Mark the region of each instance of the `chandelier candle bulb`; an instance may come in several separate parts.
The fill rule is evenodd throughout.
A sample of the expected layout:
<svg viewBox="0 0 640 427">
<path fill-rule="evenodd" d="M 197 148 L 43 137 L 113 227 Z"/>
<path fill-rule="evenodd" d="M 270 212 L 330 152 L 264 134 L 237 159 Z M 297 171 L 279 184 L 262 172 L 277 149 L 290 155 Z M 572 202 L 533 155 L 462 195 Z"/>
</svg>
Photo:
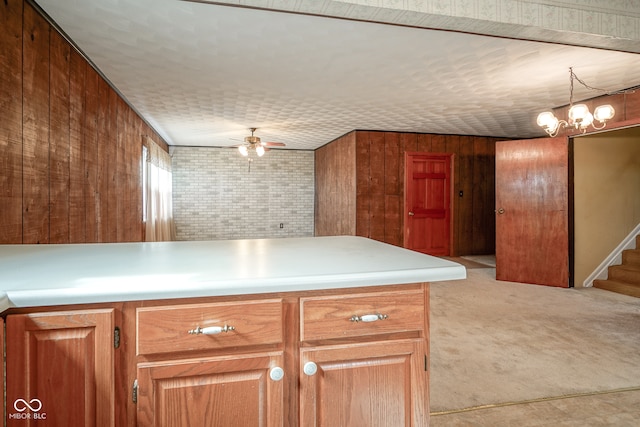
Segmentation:
<svg viewBox="0 0 640 427">
<path fill-rule="evenodd" d="M 596 107 L 594 113 L 594 117 L 597 121 L 604 122 L 613 118 L 615 114 L 614 108 L 611 105 L 607 104 Z"/>
<path fill-rule="evenodd" d="M 584 104 L 576 104 L 571 107 L 568 112 L 569 118 L 569 123 L 573 122 L 581 125 L 583 121 L 587 120 L 589 113 L 588 107 Z"/>
<path fill-rule="evenodd" d="M 559 121 L 552 112 L 546 111 L 548 112 L 543 112 L 539 114 L 537 120 L 537 124 L 550 134 L 555 132 L 559 126 Z"/>
</svg>

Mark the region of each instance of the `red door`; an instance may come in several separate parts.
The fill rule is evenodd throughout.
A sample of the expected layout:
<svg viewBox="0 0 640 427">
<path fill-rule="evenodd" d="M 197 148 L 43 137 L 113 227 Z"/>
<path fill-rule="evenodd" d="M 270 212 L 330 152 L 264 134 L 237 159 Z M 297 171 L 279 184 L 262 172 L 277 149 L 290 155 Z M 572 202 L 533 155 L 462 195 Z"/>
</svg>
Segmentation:
<svg viewBox="0 0 640 427">
<path fill-rule="evenodd" d="M 451 239 L 451 200 L 452 154 L 405 153 L 405 221 L 404 246 L 413 250 L 433 255 L 450 255 Z"/>
<path fill-rule="evenodd" d="M 496 276 L 498 280 L 564 287 L 569 287 L 569 281 L 568 168 L 568 138 L 541 138 L 531 140 L 501 141 L 496 143 Z"/>
</svg>

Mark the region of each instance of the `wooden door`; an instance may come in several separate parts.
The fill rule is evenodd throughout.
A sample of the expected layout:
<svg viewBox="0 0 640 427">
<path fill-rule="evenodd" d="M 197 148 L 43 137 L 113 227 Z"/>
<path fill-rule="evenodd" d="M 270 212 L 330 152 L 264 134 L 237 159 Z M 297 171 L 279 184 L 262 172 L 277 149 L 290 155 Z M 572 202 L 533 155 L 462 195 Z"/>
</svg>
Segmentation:
<svg viewBox="0 0 640 427">
<path fill-rule="evenodd" d="M 452 172 L 452 154 L 406 153 L 405 162 L 405 223 L 404 246 L 413 250 L 433 255 L 450 255 L 451 241 L 451 222 L 452 214 L 451 210 Z"/>
<path fill-rule="evenodd" d="M 568 139 L 560 137 L 496 142 L 496 279 L 501 280 L 564 287 L 569 287 L 569 204 Z"/>
<path fill-rule="evenodd" d="M 114 309 L 105 309 L 13 315 L 7 316 L 6 325 L 7 347 L 6 351 L 7 369 L 6 380 L 7 426 L 27 426 L 44 424 L 54 426 L 85 426 L 106 427 L 115 425 L 114 349 Z"/>
<path fill-rule="evenodd" d="M 314 347 L 302 349 L 300 375 L 301 398 L 300 407 L 301 427 L 334 427 L 338 426 L 359 427 L 425 427 L 429 425 L 428 380 L 426 368 L 426 345 L 423 339 Z"/>
<path fill-rule="evenodd" d="M 138 364 L 138 426 L 176 427 L 227 426 L 279 427 L 283 425 L 283 380 L 270 378 L 272 368 L 283 367 L 283 357 L 281 352 L 267 354 L 239 355 Z"/>
</svg>

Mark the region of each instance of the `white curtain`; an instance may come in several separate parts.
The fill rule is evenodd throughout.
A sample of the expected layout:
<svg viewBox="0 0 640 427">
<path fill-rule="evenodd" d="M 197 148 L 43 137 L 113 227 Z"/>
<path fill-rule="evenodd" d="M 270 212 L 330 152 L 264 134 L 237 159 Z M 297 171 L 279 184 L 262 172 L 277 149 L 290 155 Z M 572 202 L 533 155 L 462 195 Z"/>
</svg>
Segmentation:
<svg viewBox="0 0 640 427">
<path fill-rule="evenodd" d="M 145 204 L 145 241 L 166 241 L 175 240 L 175 228 L 172 209 L 172 176 L 171 159 L 168 153 L 159 146 L 149 137 L 144 137 L 144 145 L 146 149 L 145 170 Z"/>
</svg>

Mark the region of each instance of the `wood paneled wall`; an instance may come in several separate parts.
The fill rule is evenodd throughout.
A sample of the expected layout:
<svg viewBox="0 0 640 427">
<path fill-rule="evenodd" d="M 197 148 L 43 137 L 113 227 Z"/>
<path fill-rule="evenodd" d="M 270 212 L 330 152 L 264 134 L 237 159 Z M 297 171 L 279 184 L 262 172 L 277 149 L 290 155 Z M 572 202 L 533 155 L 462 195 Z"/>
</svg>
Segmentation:
<svg viewBox="0 0 640 427">
<path fill-rule="evenodd" d="M 352 132 L 315 151 L 315 209 L 314 220 L 315 234 L 318 235 L 318 230 L 331 230 L 333 235 L 356 235 L 356 197 L 345 197 L 345 195 L 356 195 L 356 181 L 355 132 Z"/>
<path fill-rule="evenodd" d="M 168 150 L 166 143 L 135 112 L 80 54 L 28 3 L 21 0 L 8 0 L 0 4 L 0 110 L 3 116 L 0 121 L 0 244 L 125 242 L 142 240 L 141 156 L 143 135 L 147 135 Z"/>
<path fill-rule="evenodd" d="M 453 253 L 457 255 L 492 254 L 495 250 L 495 142 L 499 138 L 373 131 L 354 131 L 316 150 L 316 236 L 346 234 L 363 236 L 399 246 L 403 245 L 404 179 L 404 152 L 454 153 L 454 223 L 453 227 L 454 241 Z M 351 216 L 355 200 L 355 219 Z"/>
</svg>

